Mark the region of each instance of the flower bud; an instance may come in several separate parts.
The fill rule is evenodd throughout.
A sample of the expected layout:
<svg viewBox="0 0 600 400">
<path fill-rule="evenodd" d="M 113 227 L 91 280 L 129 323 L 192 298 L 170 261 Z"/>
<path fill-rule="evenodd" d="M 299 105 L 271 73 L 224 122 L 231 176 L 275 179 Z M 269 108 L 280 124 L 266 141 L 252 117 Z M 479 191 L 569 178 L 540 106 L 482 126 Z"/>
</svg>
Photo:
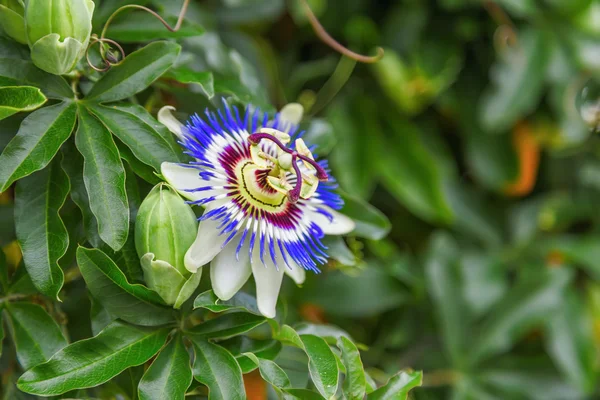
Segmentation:
<svg viewBox="0 0 600 400">
<path fill-rule="evenodd" d="M 85 54 L 88 45 L 92 27 L 92 17 L 95 3 L 91 0 L 28 0 L 25 11 L 25 19 L 27 38 L 31 51 L 31 59 L 37 67 L 53 74 L 62 75 L 70 72 Z"/>
<path fill-rule="evenodd" d="M 140 258 L 145 280 L 148 287 L 157 292 L 167 304 L 179 308 L 184 301 L 188 299 L 196 288 L 200 280 L 201 271 L 192 274 L 185 268 L 184 261 L 185 254 L 194 241 L 198 230 L 197 219 L 190 206 L 167 184 L 161 183 L 153 188 L 141 205 L 137 215 L 135 227 L 135 242 L 137 253 Z"/>
<path fill-rule="evenodd" d="M 23 0 L 0 0 L 0 25 L 7 35 L 20 43 L 27 44 L 27 38 L 25 29 L 24 14 L 24 7 Z"/>
</svg>

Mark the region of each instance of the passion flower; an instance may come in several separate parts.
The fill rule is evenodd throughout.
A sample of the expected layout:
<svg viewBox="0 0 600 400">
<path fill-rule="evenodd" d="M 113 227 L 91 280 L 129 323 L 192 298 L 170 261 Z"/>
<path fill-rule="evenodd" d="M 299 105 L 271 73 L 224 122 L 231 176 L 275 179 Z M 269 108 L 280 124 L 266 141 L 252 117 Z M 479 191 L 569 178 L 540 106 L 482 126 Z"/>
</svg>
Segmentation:
<svg viewBox="0 0 600 400">
<path fill-rule="evenodd" d="M 343 202 L 335 190 L 337 186 L 330 174 L 325 160 L 316 161 L 310 149 L 304 142 L 295 122 L 299 120 L 298 107 L 287 107 L 288 112 L 277 114 L 270 120 L 268 115 L 248 108 L 242 117 L 237 108 L 226 105 L 216 114 L 206 111 L 204 119 L 194 114 L 185 126 L 171 115 L 172 107 L 162 107 L 157 118 L 178 137 L 187 154 L 195 159 L 187 164 L 163 163 L 161 171 L 166 180 L 193 204 L 205 207 L 195 241 L 185 255 L 185 267 L 192 272 L 211 262 L 210 274 L 213 290 L 220 299 L 229 300 L 253 274 L 256 283 L 257 303 L 262 314 L 271 318 L 275 316 L 276 304 L 284 272 L 300 285 L 305 279 L 305 270 L 320 272 L 319 266 L 325 264 L 328 258 L 327 249 L 322 242 L 324 235 L 339 235 L 351 232 L 355 225 L 351 219 L 336 211 L 342 207 Z"/>
</svg>

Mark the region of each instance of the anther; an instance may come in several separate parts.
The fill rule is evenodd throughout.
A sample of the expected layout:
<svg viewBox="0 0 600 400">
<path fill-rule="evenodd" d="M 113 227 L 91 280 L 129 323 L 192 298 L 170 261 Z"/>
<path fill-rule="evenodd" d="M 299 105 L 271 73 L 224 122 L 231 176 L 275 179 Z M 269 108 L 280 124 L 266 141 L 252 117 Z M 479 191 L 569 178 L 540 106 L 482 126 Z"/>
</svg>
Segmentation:
<svg viewBox="0 0 600 400">
<path fill-rule="evenodd" d="M 263 133 L 253 133 L 247 138 L 252 145 L 258 145 L 262 139 L 270 140 L 274 143 L 283 151 L 291 155 L 292 157 L 292 166 L 297 176 L 296 186 L 288 192 L 288 197 L 291 203 L 295 203 L 299 200 L 302 186 L 302 174 L 297 164 L 297 160 L 298 158 L 308 163 L 315 168 L 317 178 L 321 181 L 328 181 L 329 179 L 327 172 L 314 160 L 286 147 L 280 140 L 271 134 Z"/>
</svg>

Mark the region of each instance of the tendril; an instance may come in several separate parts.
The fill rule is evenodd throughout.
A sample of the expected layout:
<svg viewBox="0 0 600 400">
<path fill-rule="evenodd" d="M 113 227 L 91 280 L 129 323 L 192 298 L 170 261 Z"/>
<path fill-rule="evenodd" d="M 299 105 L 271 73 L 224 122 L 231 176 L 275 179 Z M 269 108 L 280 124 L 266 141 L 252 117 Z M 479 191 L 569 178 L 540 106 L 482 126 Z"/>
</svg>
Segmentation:
<svg viewBox="0 0 600 400">
<path fill-rule="evenodd" d="M 330 47 L 340 53 L 358 62 L 365 63 L 374 63 L 380 60 L 384 55 L 384 51 L 382 47 L 377 47 L 377 54 L 374 56 L 366 56 L 352 51 L 338 42 L 331 36 L 328 33 L 319 21 L 308 4 L 306 0 L 300 0 L 303 6 L 309 22 L 318 38 Z"/>
<path fill-rule="evenodd" d="M 167 21 L 156 12 L 144 6 L 132 4 L 123 6 L 113 12 L 106 22 L 101 32 L 100 38 L 93 34 L 86 52 L 86 59 L 89 66 L 93 69 L 99 72 L 106 72 L 114 65 L 119 64 L 125 57 L 125 53 L 122 47 L 115 41 L 105 37 L 109 26 L 117 15 L 123 11 L 129 9 L 139 9 L 147 12 L 156 18 L 171 32 L 177 32 L 181 27 L 190 2 L 190 0 L 184 0 L 175 26 L 171 27 Z M 90 60 L 89 53 L 92 46 L 97 43 L 100 43 L 100 56 L 103 63 L 103 67 L 94 66 Z M 119 49 L 120 55 L 119 59 L 116 59 L 111 53 L 106 51 L 104 47 L 105 42 L 112 45 Z"/>
<path fill-rule="evenodd" d="M 95 35 L 93 35 L 90 41 L 88 48 L 86 52 L 86 59 L 89 66 L 93 69 L 99 72 L 105 72 L 109 70 L 111 66 L 116 64 L 125 57 L 125 53 L 123 49 L 116 41 L 109 39 L 103 38 L 99 38 Z M 90 59 L 89 51 L 95 43 L 100 43 L 100 52 L 102 60 L 104 67 L 98 67 L 93 64 Z M 113 45 L 119 50 L 120 54 L 119 60 L 114 58 L 111 53 L 103 53 L 103 43 L 108 43 Z"/>
</svg>

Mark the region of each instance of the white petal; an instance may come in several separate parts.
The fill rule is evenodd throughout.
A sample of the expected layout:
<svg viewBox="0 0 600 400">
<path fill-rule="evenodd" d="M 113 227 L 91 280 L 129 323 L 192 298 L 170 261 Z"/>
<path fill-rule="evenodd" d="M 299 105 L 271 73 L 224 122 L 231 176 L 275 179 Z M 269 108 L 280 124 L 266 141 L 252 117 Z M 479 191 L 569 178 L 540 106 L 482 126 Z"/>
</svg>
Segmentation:
<svg viewBox="0 0 600 400">
<path fill-rule="evenodd" d="M 276 307 L 278 295 L 281 287 L 283 276 L 285 266 L 280 266 L 279 269 L 276 268 L 267 252 L 264 257 L 266 267 L 260 259 L 260 249 L 255 246 L 253 254 L 252 271 L 256 284 L 257 302 L 259 310 L 262 314 L 268 318 L 274 318 L 276 314 Z"/>
<path fill-rule="evenodd" d="M 211 281 L 213 290 L 219 299 L 224 300 L 228 300 L 235 295 L 238 291 L 246 282 L 250 276 L 252 271 L 251 269 L 248 248 L 248 239 L 240 250 L 239 255 L 239 262 L 236 258 L 236 252 L 239 241 L 239 236 L 233 238 L 213 260 L 211 263 L 210 270 Z"/>
<path fill-rule="evenodd" d="M 159 111 L 157 117 L 158 121 L 164 125 L 174 134 L 181 140 L 185 138 L 182 130 L 184 126 L 181 122 L 174 117 L 171 112 L 175 110 L 175 108 L 171 106 L 163 106 Z"/>
<path fill-rule="evenodd" d="M 213 259 L 222 249 L 221 247 L 226 237 L 220 236 L 217 227 L 221 222 L 210 219 L 207 219 L 200 222 L 196 239 L 185 255 L 184 262 L 186 269 L 194 273 L 201 267 L 213 260 Z"/>
<path fill-rule="evenodd" d="M 330 235 L 341 235 L 349 233 L 355 229 L 355 222 L 350 218 L 326 206 L 320 206 L 333 216 L 333 220 L 331 222 L 326 216 L 321 213 L 315 212 L 311 212 L 310 218 L 322 229 L 325 234 Z"/>
<path fill-rule="evenodd" d="M 186 167 L 176 163 L 164 162 L 161 165 L 161 173 L 169 184 L 175 189 L 184 197 L 191 200 L 200 200 L 215 195 L 217 191 L 211 190 L 192 192 L 186 191 L 186 189 L 194 189 L 211 185 L 209 181 L 203 180 L 199 175 L 199 170 L 195 168 Z"/>
<path fill-rule="evenodd" d="M 280 121 L 287 123 L 295 124 L 299 124 L 302 119 L 304 111 L 303 106 L 298 103 L 289 103 L 282 108 L 279 113 L 280 117 Z"/>
</svg>

